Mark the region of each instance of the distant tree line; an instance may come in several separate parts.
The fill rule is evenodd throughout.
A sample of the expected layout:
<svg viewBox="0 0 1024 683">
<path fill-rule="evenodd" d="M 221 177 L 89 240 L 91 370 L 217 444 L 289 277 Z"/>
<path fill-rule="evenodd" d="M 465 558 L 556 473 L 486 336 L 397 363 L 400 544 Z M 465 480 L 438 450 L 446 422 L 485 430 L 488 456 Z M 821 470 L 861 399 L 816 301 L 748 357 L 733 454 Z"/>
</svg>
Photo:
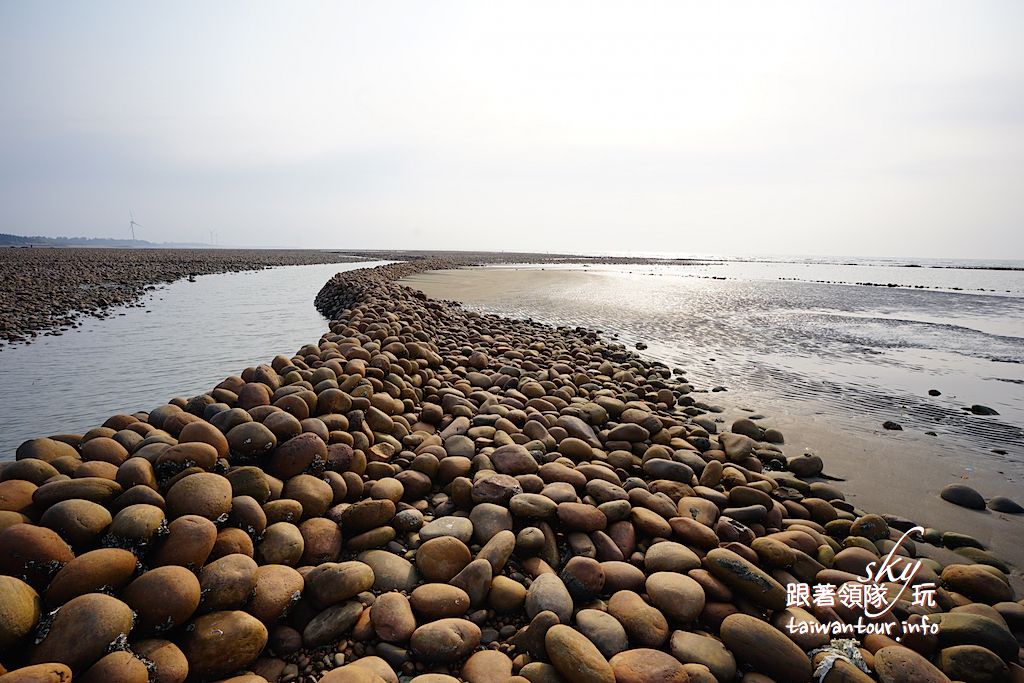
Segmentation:
<svg viewBox="0 0 1024 683">
<path fill-rule="evenodd" d="M 11 234 L 0 233 L 0 245 L 7 246 L 88 246 L 99 247 L 122 246 L 153 246 L 151 242 L 139 240 L 104 238 L 72 237 L 23 236 Z"/>
<path fill-rule="evenodd" d="M 144 240 L 139 240 L 108 238 L 68 237 L 24 236 L 4 233 L 0 233 L 0 247 L 83 247 L 106 248 L 131 247 L 136 248 L 181 247 L 202 247 L 209 248 L 211 245 L 188 243 L 155 243 Z"/>
</svg>

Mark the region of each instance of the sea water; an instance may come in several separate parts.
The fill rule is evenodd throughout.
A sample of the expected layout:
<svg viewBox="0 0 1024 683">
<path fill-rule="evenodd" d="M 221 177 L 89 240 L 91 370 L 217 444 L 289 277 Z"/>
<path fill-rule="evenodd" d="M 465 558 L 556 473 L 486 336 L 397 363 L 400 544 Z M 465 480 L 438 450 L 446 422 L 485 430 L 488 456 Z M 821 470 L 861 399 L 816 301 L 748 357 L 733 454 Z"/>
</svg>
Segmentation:
<svg viewBox="0 0 1024 683">
<path fill-rule="evenodd" d="M 82 317 L 82 326 L 55 336 L 40 336 L 31 344 L 5 347 L 0 353 L 0 459 L 13 459 L 17 446 L 27 439 L 57 433 L 81 433 L 97 426 L 115 413 L 150 410 L 177 396 L 190 397 L 210 390 L 227 376 L 241 372 L 246 367 L 269 362 L 279 353 L 290 356 L 305 344 L 316 344 L 328 328 L 328 321 L 315 310 L 313 300 L 320 288 L 337 272 L 379 265 L 384 261 L 279 267 L 264 270 L 199 276 L 192 282 L 181 280 L 156 290 L 143 300 L 144 306 L 116 308 L 113 316 L 105 319 Z"/>
</svg>

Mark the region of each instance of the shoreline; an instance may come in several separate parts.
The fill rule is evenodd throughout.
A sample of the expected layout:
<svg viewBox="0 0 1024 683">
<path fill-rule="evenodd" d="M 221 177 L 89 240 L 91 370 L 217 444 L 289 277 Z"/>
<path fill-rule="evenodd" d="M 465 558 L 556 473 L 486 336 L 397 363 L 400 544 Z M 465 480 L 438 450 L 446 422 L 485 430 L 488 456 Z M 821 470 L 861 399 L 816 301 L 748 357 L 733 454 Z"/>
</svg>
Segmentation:
<svg viewBox="0 0 1024 683">
<path fill-rule="evenodd" d="M 0 460 L 14 459 L 16 448 L 26 439 L 55 431 L 84 433 L 114 413 L 147 410 L 175 395 L 191 396 L 205 392 L 232 371 L 270 359 L 285 349 L 291 354 L 303 344 L 320 338 L 329 322 L 314 308 L 312 298 L 325 281 L 341 270 L 374 267 L 379 261 L 286 267 L 200 276 L 193 283 L 184 279 L 143 295 L 143 307 L 118 307 L 105 319 L 87 319 L 62 335 L 40 337 L 31 344 L 13 345 L 0 354 L 6 382 L 0 389 L 0 430 Z M 40 376 L 67 378 L 59 382 L 40 382 Z"/>
<path fill-rule="evenodd" d="M 166 284 L 203 275 L 260 270 L 277 266 L 343 263 L 362 260 L 357 257 L 329 250 L 235 249 L 164 249 L 57 247 L 0 248 L 0 347 L 30 342 L 38 336 L 57 335 L 78 326 L 85 317 L 104 319 L 117 307 L 137 307 L 147 292 Z"/>
<path fill-rule="evenodd" d="M 981 467 L 976 456 L 954 445 L 908 431 L 890 432 L 849 421 L 838 425 L 800 401 L 803 411 L 793 414 L 762 389 L 755 400 L 745 398 L 746 392 L 711 393 L 706 386 L 691 393 L 699 401 L 726 408 L 723 413 L 710 413 L 725 420 L 719 429 L 748 414 L 750 408 L 767 415 L 756 423 L 781 429 L 789 438 L 783 448 L 789 456 L 811 451 L 825 459 L 825 473 L 843 478 L 840 486 L 860 508 L 885 511 L 926 521 L 933 526 L 969 533 L 1004 555 L 1014 566 L 1013 579 L 1019 590 L 1024 590 L 1024 547 L 1018 542 L 1024 518 L 988 511 L 965 510 L 938 497 L 944 485 L 963 482 L 992 496 L 1020 497 L 1024 487 L 1024 466 L 993 462 Z M 494 299 L 496 292 L 511 287 L 515 297 L 526 297 L 533 285 L 519 277 L 500 277 L 511 272 L 507 269 L 464 269 L 417 274 L 401 281 L 435 298 L 456 300 L 472 307 Z M 544 287 L 559 287 L 556 278 L 564 273 L 545 271 Z M 651 360 L 668 362 L 649 349 L 640 353 Z M 971 470 L 970 480 L 959 479 L 964 470 Z M 572 311 L 565 311 L 565 318 L 571 319 Z M 896 490 L 910 495 L 895 496 Z"/>
<path fill-rule="evenodd" d="M 759 672 L 779 681 L 806 681 L 827 653 L 812 651 L 828 642 L 786 633 L 777 620 L 787 615 L 808 624 L 856 623 L 864 610 L 820 606 L 786 610 L 787 583 L 854 583 L 869 562 L 895 549 L 912 519 L 868 513 L 844 500 L 842 487 L 816 478 L 829 464 L 811 456 L 784 456 L 777 433 L 739 419 L 728 432 L 703 428 L 688 389 L 664 366 L 582 328 L 559 328 L 473 312 L 396 283 L 414 273 L 466 265 L 456 260 L 420 260 L 338 273 L 318 292 L 315 306 L 333 322 L 320 341 L 228 378 L 203 395 L 176 399 L 147 413 L 116 415 L 86 434 L 46 437 L 24 443 L 14 463 L 1 464 L 0 569 L 13 583 L 0 596 L 12 618 L 3 634 L 3 666 L 50 665 L 60 676 L 143 666 L 213 680 L 249 670 L 260 680 L 455 680 L 425 674 L 482 680 L 563 676 L 572 683 L 632 676 L 637 680 L 734 680 L 738 669 Z M 986 629 L 986 664 L 1020 675 L 1013 632 L 985 614 L 995 613 L 1016 631 L 1024 626 L 1021 607 L 992 555 L 963 550 L 970 537 L 930 534 L 923 540 L 961 546 L 948 566 L 922 558 L 916 582 L 938 582 L 935 607 L 895 599 L 893 616 L 911 621 L 974 603 L 975 609 L 942 621 L 946 646 L 970 638 L 955 623 Z M 870 636 L 857 656 L 876 670 L 896 668 L 915 681 L 939 675 L 934 640 Z M 57 506 L 77 501 L 107 511 L 107 519 L 75 528 L 39 522 Z M 833 670 L 850 681 L 876 680 L 841 658 Z M 41 622 L 38 602 L 61 611 Z M 94 626 L 84 634 L 74 623 L 84 617 Z M 112 596 L 94 591 L 115 585 Z"/>
<path fill-rule="evenodd" d="M 201 275 L 249 271 L 281 266 L 355 262 L 377 260 L 410 261 L 452 257 L 464 265 L 529 264 L 576 265 L 708 265 L 730 263 L 799 263 L 766 259 L 722 258 L 696 258 L 467 251 L 463 252 L 414 250 L 155 248 L 112 247 L 20 247 L 11 245 L 0 249 L 0 334 L 0 350 L 9 345 L 32 342 L 37 336 L 58 335 L 77 326 L 86 317 L 104 319 L 118 306 L 138 306 L 145 293 L 159 286 Z M 972 270 L 1017 271 L 1024 268 L 1005 266 L 894 265 L 892 267 Z M 837 282 L 843 284 L 882 287 L 900 287 L 946 291 L 941 287 L 873 282 Z M 15 291 L 20 295 L 16 303 L 12 297 Z M 965 291 L 996 292 L 983 289 Z"/>
<path fill-rule="evenodd" d="M 144 293 L 160 286 L 202 275 L 249 271 L 281 266 L 344 263 L 379 260 L 397 261 L 444 257 L 452 252 L 322 249 L 121 248 L 84 247 L 11 247 L 0 247 L 0 352 L 7 345 L 26 343 L 41 335 L 57 335 L 77 326 L 84 317 L 105 318 L 118 306 L 139 306 Z M 461 252 L 455 255 L 466 264 L 543 262 L 560 263 L 649 263 L 652 259 L 617 257 L 593 257 L 564 254 L 530 254 L 482 252 Z M 664 263 L 698 263 L 688 259 L 672 259 Z"/>
</svg>

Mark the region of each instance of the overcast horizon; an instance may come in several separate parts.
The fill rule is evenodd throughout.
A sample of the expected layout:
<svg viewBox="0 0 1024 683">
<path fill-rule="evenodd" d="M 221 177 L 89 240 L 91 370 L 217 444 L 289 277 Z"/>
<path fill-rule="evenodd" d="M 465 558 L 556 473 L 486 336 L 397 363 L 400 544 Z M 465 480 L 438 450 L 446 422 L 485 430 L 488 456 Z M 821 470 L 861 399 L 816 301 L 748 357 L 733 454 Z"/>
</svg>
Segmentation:
<svg viewBox="0 0 1024 683">
<path fill-rule="evenodd" d="M 129 238 L 128 211 L 139 221 L 138 238 L 154 242 L 208 242 L 213 231 L 219 245 L 369 249 L 845 255 L 998 259 L 1024 259 L 1024 42 L 1018 39 L 1024 8 L 1019 2 L 869 2 L 651 3 L 298 3 L 236 2 L 145 5 L 124 2 L 0 4 L 0 232 L 28 235 Z"/>
</svg>

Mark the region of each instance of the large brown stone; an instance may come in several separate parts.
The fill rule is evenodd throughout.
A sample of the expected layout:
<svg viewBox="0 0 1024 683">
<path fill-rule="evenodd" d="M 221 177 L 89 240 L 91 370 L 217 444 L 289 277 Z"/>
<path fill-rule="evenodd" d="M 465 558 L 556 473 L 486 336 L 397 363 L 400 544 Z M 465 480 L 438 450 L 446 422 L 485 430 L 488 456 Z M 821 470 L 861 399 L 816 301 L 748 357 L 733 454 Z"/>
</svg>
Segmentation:
<svg viewBox="0 0 1024 683">
<path fill-rule="evenodd" d="M 416 553 L 416 566 L 427 581 L 448 582 L 464 568 L 473 558 L 467 546 L 460 540 L 451 536 L 445 536 L 433 539 L 422 544 Z"/>
<path fill-rule="evenodd" d="M 339 563 L 329 563 L 318 566 L 306 575 L 305 583 L 308 596 L 319 605 L 324 607 L 342 602 L 372 588 L 375 581 L 375 574 L 370 566 L 360 561 L 348 561 Z"/>
<path fill-rule="evenodd" d="M 21 641 L 35 629 L 40 617 L 40 600 L 38 594 L 29 585 L 14 577 L 0 576 L 0 650 L 5 650 Z"/>
<path fill-rule="evenodd" d="M 783 633 L 764 621 L 744 614 L 732 614 L 724 619 L 721 626 L 721 637 L 728 649 L 741 661 L 752 667 L 755 671 L 769 675 L 779 683 L 805 683 L 811 676 L 811 663 L 808 657 Z"/>
<path fill-rule="evenodd" d="M 133 617 L 131 608 L 116 598 L 98 593 L 91 593 L 71 599 L 59 610 L 43 640 L 32 651 L 30 663 L 60 662 L 67 665 L 74 671 L 83 671 L 102 657 L 116 640 L 126 637 L 132 629 Z"/>
<path fill-rule="evenodd" d="M 218 474 L 202 472 L 187 476 L 175 483 L 168 492 L 166 497 L 168 516 L 174 518 L 186 515 L 197 515 L 215 521 L 227 515 L 231 508 L 232 491 L 230 481 Z"/>
<path fill-rule="evenodd" d="M 153 569 L 144 573 L 134 580 L 122 593 L 122 598 L 138 615 L 137 627 L 144 632 L 154 632 L 168 630 L 181 625 L 191 616 L 198 606 L 200 598 L 200 583 L 192 572 L 181 566 L 171 565 Z"/>
<path fill-rule="evenodd" d="M 447 663 L 463 658 L 479 644 L 481 636 L 480 628 L 474 623 L 464 619 L 446 618 L 424 624 L 415 630 L 411 638 L 411 648 L 415 655 L 425 661 Z"/>
<path fill-rule="evenodd" d="M 190 629 L 182 636 L 181 647 L 188 661 L 190 675 L 202 679 L 216 679 L 248 666 L 260 655 L 267 643 L 268 633 L 264 624 L 249 614 L 239 611 L 222 611 L 208 614 L 197 618 Z"/>
<path fill-rule="evenodd" d="M 593 643 L 582 634 L 568 626 L 559 623 L 548 629 L 545 638 L 545 648 L 552 663 L 559 673 L 570 683 L 614 683 L 616 678 L 612 667 Z"/>
<path fill-rule="evenodd" d="M 777 581 L 758 567 L 734 552 L 723 548 L 718 548 L 708 552 L 705 558 L 705 564 L 710 572 L 734 590 L 760 605 L 773 610 L 780 610 L 786 608 L 786 589 Z"/>
<path fill-rule="evenodd" d="M 903 646 L 892 646 L 882 648 L 874 653 L 874 668 L 880 683 L 949 683 L 950 679 L 921 655 Z"/>
<path fill-rule="evenodd" d="M 613 667 L 616 683 L 690 683 L 690 677 L 686 672 L 682 663 L 671 655 L 663 651 L 645 648 L 623 651 L 612 657 L 609 663 Z"/>
<path fill-rule="evenodd" d="M 49 529 L 28 524 L 16 524 L 0 532 L 0 574 L 17 577 L 38 589 L 45 588 L 53 574 L 73 559 L 74 555 L 67 543 L 56 533 Z"/>
<path fill-rule="evenodd" d="M 646 603 L 638 593 L 627 590 L 622 590 L 615 593 L 608 602 L 608 611 L 622 624 L 632 643 L 645 647 L 657 648 L 662 646 L 667 639 L 669 632 L 668 624 L 663 614 L 657 609 Z"/>
</svg>

